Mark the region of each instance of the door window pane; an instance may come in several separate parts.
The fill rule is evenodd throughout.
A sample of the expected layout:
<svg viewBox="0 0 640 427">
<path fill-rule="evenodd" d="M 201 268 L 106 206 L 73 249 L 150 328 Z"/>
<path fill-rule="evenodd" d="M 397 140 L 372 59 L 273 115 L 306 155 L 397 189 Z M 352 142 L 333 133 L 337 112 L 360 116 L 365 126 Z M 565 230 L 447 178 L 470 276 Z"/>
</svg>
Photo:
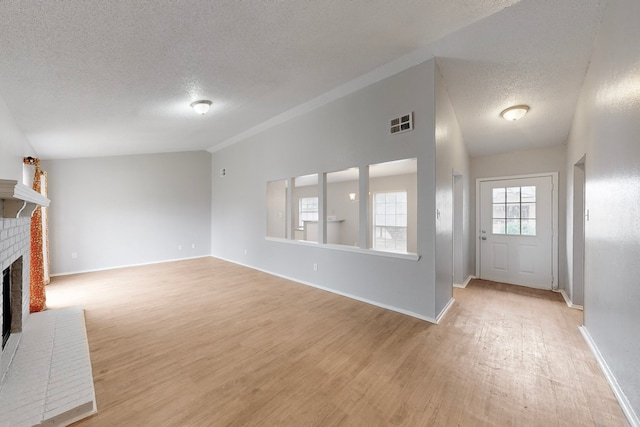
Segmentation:
<svg viewBox="0 0 640 427">
<path fill-rule="evenodd" d="M 492 189 L 492 233 L 497 234 L 536 236 L 536 186 L 525 186 L 523 187 L 504 187 Z"/>
<path fill-rule="evenodd" d="M 507 211 L 507 218 L 520 218 L 520 205 L 518 204 L 514 204 L 510 203 L 506 205 Z"/>
<path fill-rule="evenodd" d="M 525 187 L 521 187 L 521 199 L 522 203 L 535 202 L 536 202 L 536 187 L 534 186 L 529 186 Z"/>
<path fill-rule="evenodd" d="M 522 227 L 521 234 L 524 235 L 535 236 L 536 234 L 536 220 L 524 219 L 522 221 L 521 229 Z"/>
<path fill-rule="evenodd" d="M 536 204 L 534 203 L 522 203 L 521 206 L 521 218 L 535 219 L 536 217 Z"/>
<path fill-rule="evenodd" d="M 508 203 L 513 202 L 520 202 L 520 187 L 508 187 L 510 188 L 506 188 L 507 200 Z"/>
<path fill-rule="evenodd" d="M 520 220 L 518 219 L 508 219 L 507 222 L 507 234 L 510 235 L 520 235 Z"/>
</svg>

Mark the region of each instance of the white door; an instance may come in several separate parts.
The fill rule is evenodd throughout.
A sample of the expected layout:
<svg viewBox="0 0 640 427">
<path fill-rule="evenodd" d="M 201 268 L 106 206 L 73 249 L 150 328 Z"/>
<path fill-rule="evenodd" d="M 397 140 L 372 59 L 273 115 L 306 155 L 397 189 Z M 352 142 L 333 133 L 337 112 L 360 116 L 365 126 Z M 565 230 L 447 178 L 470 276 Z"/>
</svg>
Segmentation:
<svg viewBox="0 0 640 427">
<path fill-rule="evenodd" d="M 551 290 L 553 286 L 553 181 L 551 176 L 480 181 L 480 226 L 479 230 L 480 266 L 480 277 L 489 280 Z"/>
</svg>

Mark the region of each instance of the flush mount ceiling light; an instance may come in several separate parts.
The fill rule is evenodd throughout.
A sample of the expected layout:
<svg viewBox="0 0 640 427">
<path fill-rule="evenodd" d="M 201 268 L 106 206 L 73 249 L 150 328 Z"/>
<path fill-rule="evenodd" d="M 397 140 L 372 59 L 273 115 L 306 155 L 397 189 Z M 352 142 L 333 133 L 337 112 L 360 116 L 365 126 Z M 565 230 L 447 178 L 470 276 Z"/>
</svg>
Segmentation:
<svg viewBox="0 0 640 427">
<path fill-rule="evenodd" d="M 506 109 L 501 112 L 500 115 L 502 117 L 506 120 L 513 121 L 520 119 L 526 115 L 529 110 L 529 106 L 525 105 L 516 105 L 518 106 L 513 106 Z"/>
<path fill-rule="evenodd" d="M 211 101 L 207 100 L 199 100 L 190 104 L 190 105 L 194 110 L 197 113 L 202 115 L 206 114 L 209 110 L 212 103 Z"/>
</svg>

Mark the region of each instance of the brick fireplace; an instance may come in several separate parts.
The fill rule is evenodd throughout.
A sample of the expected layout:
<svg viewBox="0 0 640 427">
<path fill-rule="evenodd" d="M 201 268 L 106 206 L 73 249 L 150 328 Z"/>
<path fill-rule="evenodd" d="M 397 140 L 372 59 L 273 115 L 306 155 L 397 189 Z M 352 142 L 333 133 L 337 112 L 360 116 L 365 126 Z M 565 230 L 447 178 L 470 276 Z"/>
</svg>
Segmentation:
<svg viewBox="0 0 640 427">
<path fill-rule="evenodd" d="M 0 179 L 0 267 L 3 272 L 3 285 L 1 294 L 0 321 L 2 325 L 9 316 L 4 316 L 6 308 L 10 310 L 10 335 L 0 354 L 0 426 L 9 425 L 17 427 L 50 426 L 65 426 L 97 412 L 88 343 L 82 307 L 73 307 L 30 314 L 30 272 L 31 218 L 37 206 L 48 206 L 50 200 L 17 181 Z M 6 288 L 10 298 L 4 299 Z"/>
<path fill-rule="evenodd" d="M 0 352 L 0 381 L 4 378 L 18 345 L 23 327 L 29 315 L 30 283 L 29 263 L 30 257 L 30 231 L 31 217 L 37 206 L 48 206 L 50 200 L 18 181 L 0 179 L 0 271 L 8 270 L 10 281 L 10 297 L 6 300 L 10 303 L 6 306 L 11 309 L 10 337 Z M 4 326 L 5 314 L 4 291 L 0 289 L 0 300 L 4 301 L 0 309 L 0 325 Z"/>
<path fill-rule="evenodd" d="M 12 218 L 0 217 L 0 268 L 3 272 L 8 268 L 11 281 L 11 293 L 10 300 L 12 316 L 10 329 L 11 334 L 0 355 L 0 379 L 5 374 L 12 357 L 15 352 L 24 323 L 29 314 L 29 282 L 30 216 Z M 0 210 L 5 211 L 6 200 L 0 200 Z M 0 306 L 0 319 L 4 319 L 4 310 Z M 0 298 L 5 296 L 1 293 Z"/>
</svg>

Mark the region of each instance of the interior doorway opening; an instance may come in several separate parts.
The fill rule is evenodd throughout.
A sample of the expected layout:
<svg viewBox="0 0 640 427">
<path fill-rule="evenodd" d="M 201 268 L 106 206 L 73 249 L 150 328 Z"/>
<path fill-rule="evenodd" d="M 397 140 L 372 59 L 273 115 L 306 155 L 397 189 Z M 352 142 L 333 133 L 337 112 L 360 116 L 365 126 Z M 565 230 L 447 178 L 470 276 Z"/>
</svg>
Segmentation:
<svg viewBox="0 0 640 427">
<path fill-rule="evenodd" d="M 453 181 L 452 189 L 453 187 L 453 287 L 462 287 L 465 280 L 464 273 L 464 257 L 463 253 L 464 241 L 464 222 L 463 218 L 464 212 L 464 203 L 463 199 L 464 189 L 464 184 L 463 175 L 454 170 L 452 177 Z"/>
<path fill-rule="evenodd" d="M 586 199 L 585 195 L 586 187 L 585 162 L 586 156 L 584 156 L 574 165 L 573 172 L 573 263 L 571 294 L 569 297 L 573 306 L 580 309 L 584 304 L 584 269 L 585 239 Z"/>
</svg>

